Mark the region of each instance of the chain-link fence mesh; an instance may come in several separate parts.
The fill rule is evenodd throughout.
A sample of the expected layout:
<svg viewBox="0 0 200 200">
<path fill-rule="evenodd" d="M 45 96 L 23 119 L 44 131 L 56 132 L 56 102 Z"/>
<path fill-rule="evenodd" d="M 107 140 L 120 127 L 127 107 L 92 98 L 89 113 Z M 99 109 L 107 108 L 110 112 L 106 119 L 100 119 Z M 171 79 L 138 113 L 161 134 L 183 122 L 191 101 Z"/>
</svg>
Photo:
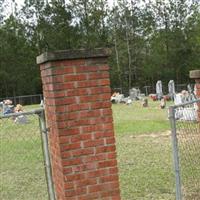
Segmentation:
<svg viewBox="0 0 200 200">
<path fill-rule="evenodd" d="M 174 106 L 171 110 L 172 114 L 172 125 L 174 119 L 174 125 L 172 128 L 174 147 L 173 152 L 174 150 L 176 180 L 177 200 L 200 200 L 200 123 L 198 113 L 198 105 L 200 102 L 200 100 L 196 100 L 196 101 L 178 106 Z"/>
<path fill-rule="evenodd" d="M 48 196 L 46 180 L 45 175 L 44 163 L 40 130 L 38 116 L 37 114 L 26 115 L 21 115 L 17 116 L 11 115 L 8 117 L 0 117 L 0 183 L 0 199 L 5 200 L 47 200 Z"/>
<path fill-rule="evenodd" d="M 149 106 L 144 108 L 141 104 L 141 101 L 134 101 L 132 105 L 113 104 L 113 113 L 117 146 L 117 154 L 120 182 L 121 196 L 122 200 L 175 200 L 175 185 L 173 169 L 171 134 L 167 113 L 167 109 L 159 109 L 159 101 L 152 101 L 149 98 Z M 172 104 L 172 102 L 167 102 L 167 106 Z"/>
<path fill-rule="evenodd" d="M 174 179 L 173 170 L 173 166 L 171 146 L 171 139 L 169 131 L 165 131 L 162 133 L 143 134 L 130 137 L 131 136 L 121 137 L 118 141 L 118 161 L 120 176 L 121 187 L 124 189 L 121 192 L 124 200 L 175 200 Z"/>
<path fill-rule="evenodd" d="M 14 105 L 20 104 L 25 105 L 27 105 L 40 104 L 43 99 L 43 95 L 41 94 L 36 94 L 34 95 L 29 95 L 17 96 L 0 98 L 0 102 L 1 102 L 6 99 L 7 99 L 11 100 Z"/>
</svg>

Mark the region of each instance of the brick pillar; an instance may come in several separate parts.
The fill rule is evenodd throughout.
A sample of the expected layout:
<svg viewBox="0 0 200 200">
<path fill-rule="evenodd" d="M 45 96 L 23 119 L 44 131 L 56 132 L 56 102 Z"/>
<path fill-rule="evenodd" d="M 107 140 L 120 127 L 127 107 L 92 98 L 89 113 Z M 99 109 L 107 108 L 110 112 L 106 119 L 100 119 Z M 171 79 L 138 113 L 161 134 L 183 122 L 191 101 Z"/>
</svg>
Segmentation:
<svg viewBox="0 0 200 200">
<path fill-rule="evenodd" d="M 197 98 L 199 98 L 200 100 L 200 70 L 194 70 L 190 71 L 190 78 L 194 79 L 196 84 L 195 83 L 196 90 L 196 94 Z M 198 116 L 200 122 L 200 104 L 198 104 L 199 109 L 198 112 Z"/>
<path fill-rule="evenodd" d="M 50 150 L 52 162 L 52 169 L 56 195 L 58 200 L 90 200 L 92 199 L 119 200 L 120 198 L 115 142 L 112 113 L 110 99 L 110 92 L 109 68 L 107 64 L 107 59 L 110 54 L 109 49 L 98 49 L 87 51 L 89 50 L 83 50 L 62 51 L 58 51 L 50 53 L 45 53 L 37 57 L 37 62 L 40 66 L 45 100 L 45 107 L 47 118 L 47 123 L 50 130 L 49 136 Z"/>
</svg>

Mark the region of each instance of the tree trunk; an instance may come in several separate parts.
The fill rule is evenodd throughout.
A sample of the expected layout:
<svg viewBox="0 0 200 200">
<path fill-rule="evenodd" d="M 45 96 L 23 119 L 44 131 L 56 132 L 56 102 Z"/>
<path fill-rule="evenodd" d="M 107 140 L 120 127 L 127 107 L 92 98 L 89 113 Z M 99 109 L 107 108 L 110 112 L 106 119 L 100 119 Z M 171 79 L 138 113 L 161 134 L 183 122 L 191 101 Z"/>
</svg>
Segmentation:
<svg viewBox="0 0 200 200">
<path fill-rule="evenodd" d="M 127 26 L 128 26 L 126 17 L 125 16 L 126 30 L 126 42 L 127 46 L 128 60 L 128 73 L 129 71 L 128 79 L 129 83 L 128 81 L 129 89 L 131 89 L 132 85 L 132 76 L 131 63 L 131 59 L 130 48 L 128 34 L 128 30 Z"/>
</svg>

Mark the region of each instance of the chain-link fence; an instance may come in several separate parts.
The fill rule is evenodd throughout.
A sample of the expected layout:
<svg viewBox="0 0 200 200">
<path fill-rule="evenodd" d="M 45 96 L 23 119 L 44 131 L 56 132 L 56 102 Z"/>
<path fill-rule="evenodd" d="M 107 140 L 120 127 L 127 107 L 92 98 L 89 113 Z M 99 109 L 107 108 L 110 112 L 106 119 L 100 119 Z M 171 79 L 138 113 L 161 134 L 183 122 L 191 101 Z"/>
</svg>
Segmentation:
<svg viewBox="0 0 200 200">
<path fill-rule="evenodd" d="M 41 94 L 36 94 L 34 95 L 29 95 L 17 96 L 0 98 L 0 102 L 1 102 L 6 99 L 7 99 L 11 100 L 14 105 L 20 104 L 25 105 L 27 105 L 40 104 L 43 99 L 43 95 Z"/>
<path fill-rule="evenodd" d="M 175 190 L 172 153 L 171 135 L 168 118 L 167 117 L 167 109 L 159 109 L 159 101 L 151 101 L 149 98 L 149 107 L 142 108 L 141 101 L 134 101 L 132 105 L 113 104 L 113 113 L 115 129 L 116 139 L 117 153 L 120 182 L 121 194 L 122 200 L 175 200 Z M 166 102 L 170 105 L 171 105 L 171 102 Z"/>
<path fill-rule="evenodd" d="M 195 101 L 188 103 L 176 106 L 170 107 L 170 118 L 172 130 L 174 162 L 176 179 L 176 200 L 200 200 L 200 123 L 198 113 L 198 105 L 200 105 L 200 100 L 195 100 Z"/>
<path fill-rule="evenodd" d="M 53 195 L 48 195 L 49 189 L 52 185 L 51 180 L 49 182 L 50 168 L 50 164 L 48 156 L 48 146 L 47 142 L 45 122 L 42 108 L 38 110 L 32 111 L 25 113 L 12 114 L 3 116 L 0 117 L 0 186 L 0 199 L 5 200 L 47 200 L 49 196 Z M 46 176 L 44 175 L 46 170 Z M 50 193 L 53 191 L 50 189 Z"/>
<path fill-rule="evenodd" d="M 174 179 L 172 166 L 171 149 L 170 133 L 166 131 L 162 133 L 142 134 L 137 136 L 131 137 L 121 137 L 118 141 L 118 163 L 120 175 L 120 181 L 122 189 L 121 194 L 123 200 L 175 200 L 174 183 Z"/>
</svg>

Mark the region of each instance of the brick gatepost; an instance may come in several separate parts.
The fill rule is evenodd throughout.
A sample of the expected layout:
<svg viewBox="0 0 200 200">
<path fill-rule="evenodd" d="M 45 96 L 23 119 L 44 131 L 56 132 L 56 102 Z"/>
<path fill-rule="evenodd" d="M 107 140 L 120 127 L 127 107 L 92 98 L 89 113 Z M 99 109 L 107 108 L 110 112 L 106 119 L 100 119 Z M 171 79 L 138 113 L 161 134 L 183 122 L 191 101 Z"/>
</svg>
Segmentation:
<svg viewBox="0 0 200 200">
<path fill-rule="evenodd" d="M 113 126 L 113 120 L 110 99 L 110 91 L 109 68 L 107 62 L 110 53 L 109 49 L 82 50 L 68 50 L 52 52 L 47 52 L 37 57 L 37 62 L 40 66 L 45 102 L 45 107 L 47 122 L 49 129 L 49 142 L 51 157 L 53 178 L 57 200 L 89 200 L 93 199 L 110 200 L 120 200 L 120 196 L 115 141 Z"/>
<path fill-rule="evenodd" d="M 194 70 L 190 71 L 190 78 L 194 79 L 196 84 L 195 83 L 196 89 L 196 94 L 197 98 L 199 98 L 200 100 L 200 70 Z M 198 114 L 199 122 L 200 120 L 200 104 L 197 106 L 199 107 Z"/>
</svg>

